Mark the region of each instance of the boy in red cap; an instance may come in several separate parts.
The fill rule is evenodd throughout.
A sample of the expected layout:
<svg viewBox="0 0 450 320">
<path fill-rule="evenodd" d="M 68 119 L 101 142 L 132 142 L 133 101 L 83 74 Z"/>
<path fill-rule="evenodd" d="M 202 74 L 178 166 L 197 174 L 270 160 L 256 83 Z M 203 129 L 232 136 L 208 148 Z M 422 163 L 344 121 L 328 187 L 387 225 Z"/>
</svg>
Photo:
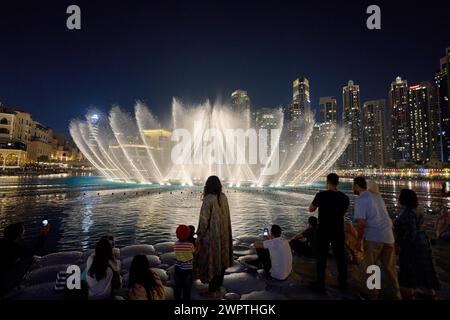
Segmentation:
<svg viewBox="0 0 450 320">
<path fill-rule="evenodd" d="M 179 225 L 176 230 L 176 235 L 178 240 L 174 245 L 174 251 L 176 260 L 175 265 L 175 272 L 174 279 L 175 277 L 174 294 L 175 300 L 190 300 L 190 296 L 192 284 L 193 264 L 193 257 L 194 247 L 193 243 L 189 241 L 192 236 L 192 232 L 190 227 L 186 225 Z"/>
</svg>

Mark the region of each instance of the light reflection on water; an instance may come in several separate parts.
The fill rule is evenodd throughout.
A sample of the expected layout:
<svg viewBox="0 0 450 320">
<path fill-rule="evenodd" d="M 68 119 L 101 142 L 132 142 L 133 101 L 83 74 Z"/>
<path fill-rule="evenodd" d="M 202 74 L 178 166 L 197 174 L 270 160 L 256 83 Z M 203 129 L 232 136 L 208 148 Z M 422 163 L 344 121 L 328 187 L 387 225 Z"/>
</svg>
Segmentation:
<svg viewBox="0 0 450 320">
<path fill-rule="evenodd" d="M 99 238 L 109 231 L 116 236 L 118 247 L 136 243 L 152 243 L 174 240 L 176 226 L 181 223 L 197 225 L 201 201 L 201 187 L 190 188 L 175 186 L 166 187 L 129 185 L 118 184 L 96 177 L 64 176 L 58 175 L 49 177 L 8 178 L 0 177 L 0 229 L 12 222 L 25 221 L 28 236 L 32 238 L 38 233 L 41 219 L 45 218 L 49 220 L 52 226 L 51 234 L 46 247 L 47 252 L 58 250 L 82 250 L 91 249 Z M 318 183 L 298 189 L 271 189 L 267 188 L 255 189 L 248 188 L 234 189 L 225 189 L 230 204 L 234 237 L 259 234 L 263 228 L 274 223 L 281 225 L 285 234 L 289 236 L 305 227 L 309 214 L 307 209 L 317 191 L 323 188 L 323 184 Z M 443 200 L 439 197 L 440 181 L 380 181 L 380 190 L 393 217 L 398 214 L 397 196 L 401 189 L 410 186 L 418 193 L 421 205 L 420 209 L 429 214 L 437 211 Z M 352 203 L 354 197 L 351 193 L 351 182 L 345 180 L 339 187 L 351 197 Z M 349 214 L 352 215 L 352 207 Z"/>
</svg>

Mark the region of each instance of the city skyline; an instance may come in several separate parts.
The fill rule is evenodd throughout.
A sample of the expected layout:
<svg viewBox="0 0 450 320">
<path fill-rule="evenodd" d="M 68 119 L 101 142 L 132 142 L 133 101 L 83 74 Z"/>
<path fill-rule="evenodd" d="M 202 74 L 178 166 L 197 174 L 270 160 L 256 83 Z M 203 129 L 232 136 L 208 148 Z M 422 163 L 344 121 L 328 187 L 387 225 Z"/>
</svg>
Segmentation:
<svg viewBox="0 0 450 320">
<path fill-rule="evenodd" d="M 89 107 L 94 106 L 105 111 L 115 102 L 130 111 L 136 100 L 143 100 L 163 118 L 174 95 L 186 102 L 200 102 L 205 99 L 227 99 L 230 93 L 239 88 L 245 89 L 252 98 L 253 106 L 289 106 L 292 94 L 289 83 L 302 76 L 310 80 L 311 107 L 318 113 L 319 97 L 330 96 L 339 97 L 341 88 L 351 79 L 361 86 L 361 101 L 387 98 L 389 83 L 398 75 L 412 83 L 432 81 L 439 66 L 438 60 L 450 42 L 443 6 L 415 6 L 406 2 L 380 3 L 382 14 L 382 30 L 369 31 L 365 25 L 367 3 L 316 4 L 253 2 L 242 4 L 231 3 L 147 4 L 130 2 L 125 10 L 119 3 L 110 2 L 106 5 L 81 1 L 77 3 L 82 11 L 82 31 L 68 31 L 65 27 L 67 0 L 56 5 L 28 4 L 24 7 L 12 4 L 1 4 L 1 11 L 8 13 L 0 23 L 0 32 L 5 46 L 0 55 L 1 61 L 8 61 L 2 68 L 0 100 L 8 105 L 29 111 L 40 121 L 59 131 L 67 132 L 69 119 L 80 117 Z M 347 36 L 353 40 L 344 49 L 341 44 Z M 342 113 L 342 104 L 338 98 L 338 112 Z M 426 19 L 417 23 L 419 14 Z"/>
</svg>

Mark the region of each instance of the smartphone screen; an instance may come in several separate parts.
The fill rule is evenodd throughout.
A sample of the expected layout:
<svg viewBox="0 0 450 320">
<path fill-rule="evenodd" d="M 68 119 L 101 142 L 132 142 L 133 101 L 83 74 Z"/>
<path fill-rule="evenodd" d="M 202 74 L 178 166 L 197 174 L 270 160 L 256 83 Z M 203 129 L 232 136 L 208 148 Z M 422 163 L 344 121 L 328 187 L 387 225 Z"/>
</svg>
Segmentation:
<svg viewBox="0 0 450 320">
<path fill-rule="evenodd" d="M 263 233 L 264 236 L 268 236 L 268 228 L 264 228 Z"/>
<path fill-rule="evenodd" d="M 42 224 L 45 228 L 48 224 L 48 220 L 43 220 L 42 223 Z"/>
</svg>

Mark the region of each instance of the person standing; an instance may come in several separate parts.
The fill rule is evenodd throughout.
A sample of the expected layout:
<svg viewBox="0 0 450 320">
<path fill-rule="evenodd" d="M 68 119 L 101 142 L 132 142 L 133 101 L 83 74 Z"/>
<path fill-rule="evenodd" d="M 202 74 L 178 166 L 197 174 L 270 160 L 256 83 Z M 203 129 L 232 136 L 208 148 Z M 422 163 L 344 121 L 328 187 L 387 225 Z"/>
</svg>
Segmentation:
<svg viewBox="0 0 450 320">
<path fill-rule="evenodd" d="M 326 182 L 327 191 L 322 191 L 317 194 L 309 207 L 309 211 L 313 212 L 318 208 L 319 213 L 318 216 L 317 245 L 317 281 L 312 285 L 321 293 L 326 294 L 325 283 L 325 279 L 328 251 L 331 244 L 336 260 L 339 274 L 339 289 L 344 292 L 347 288 L 347 264 L 345 251 L 344 220 L 344 216 L 349 207 L 349 200 L 348 196 L 338 190 L 339 179 L 338 175 L 334 173 L 330 173 L 327 177 Z"/>
<path fill-rule="evenodd" d="M 232 234 L 230 212 L 227 198 L 222 191 L 222 184 L 217 176 L 210 176 L 207 180 L 204 187 L 202 204 L 197 231 L 196 254 L 194 258 L 194 265 L 201 282 L 209 284 L 208 291 L 204 295 L 211 298 L 215 297 L 222 285 L 226 269 L 232 265 L 233 261 L 233 253 Z"/>
<path fill-rule="evenodd" d="M 395 299 L 401 299 L 400 289 L 397 276 L 396 267 L 395 242 L 393 231 L 393 223 L 388 213 L 384 202 L 380 194 L 376 192 L 367 190 L 367 180 L 363 177 L 356 177 L 353 182 L 353 193 L 358 196 L 355 201 L 354 211 L 355 215 L 355 220 L 358 226 L 358 240 L 360 244 L 363 240 L 364 254 L 364 267 L 366 268 L 372 265 L 377 265 L 383 268 L 387 278 L 391 290 Z M 368 295 L 370 299 L 377 299 L 379 290 L 368 290 Z"/>
<path fill-rule="evenodd" d="M 191 296 L 192 280 L 193 257 L 194 247 L 193 243 L 191 241 L 192 231 L 189 226 L 181 224 L 176 228 L 176 234 L 178 241 L 174 245 L 174 251 L 176 260 L 175 264 L 174 285 L 174 294 L 175 300 L 190 300 Z"/>
<path fill-rule="evenodd" d="M 440 288 L 440 283 L 435 270 L 431 246 L 427 236 L 424 230 L 422 230 L 422 225 L 424 221 L 423 215 L 417 213 L 418 201 L 417 195 L 413 190 L 407 189 L 402 189 L 399 198 L 399 202 L 402 206 L 402 210 L 394 223 L 394 230 L 395 236 L 399 249 L 399 280 L 400 284 L 405 290 L 403 297 L 407 299 L 415 299 L 417 289 L 423 289 L 427 298 L 433 299 L 436 298 L 436 290 Z"/>
</svg>

